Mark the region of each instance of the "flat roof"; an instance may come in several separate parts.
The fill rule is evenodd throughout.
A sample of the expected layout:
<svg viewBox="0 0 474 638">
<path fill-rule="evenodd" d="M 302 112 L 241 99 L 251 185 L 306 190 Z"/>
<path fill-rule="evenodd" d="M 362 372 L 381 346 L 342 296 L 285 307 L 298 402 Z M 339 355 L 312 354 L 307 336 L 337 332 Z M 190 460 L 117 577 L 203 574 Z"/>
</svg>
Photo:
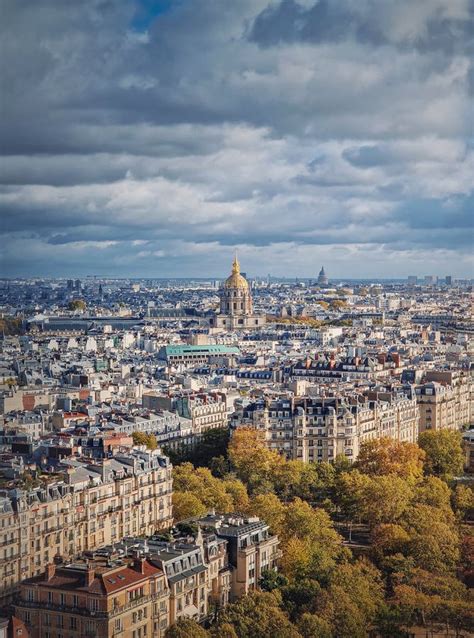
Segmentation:
<svg viewBox="0 0 474 638">
<path fill-rule="evenodd" d="M 161 350 L 168 356 L 177 356 L 189 354 L 240 354 L 239 348 L 235 346 L 217 345 L 166 345 Z"/>
</svg>

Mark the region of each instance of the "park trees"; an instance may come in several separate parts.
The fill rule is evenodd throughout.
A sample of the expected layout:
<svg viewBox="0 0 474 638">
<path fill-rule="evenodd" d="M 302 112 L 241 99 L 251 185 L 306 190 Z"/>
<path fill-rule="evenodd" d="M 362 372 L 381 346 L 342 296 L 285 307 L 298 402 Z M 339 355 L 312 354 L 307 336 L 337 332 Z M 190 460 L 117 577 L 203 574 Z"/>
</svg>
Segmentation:
<svg viewBox="0 0 474 638">
<path fill-rule="evenodd" d="M 167 629 L 165 633 L 165 638 L 209 638 L 210 634 L 203 627 L 193 620 L 189 619 L 181 618 Z"/>
<path fill-rule="evenodd" d="M 175 519 L 180 521 L 180 516 L 189 512 L 195 512 L 196 517 L 211 509 L 224 513 L 245 510 L 248 506 L 248 498 L 245 486 L 239 480 L 232 476 L 221 479 L 214 477 L 208 468 L 196 468 L 190 463 L 184 463 L 174 468 L 174 502 L 176 506 Z"/>
<path fill-rule="evenodd" d="M 263 493 L 273 491 L 274 478 L 285 461 L 278 453 L 268 450 L 263 442 L 261 433 L 253 428 L 242 427 L 236 430 L 229 445 L 229 458 L 239 479 L 245 483 L 250 493 Z"/>
<path fill-rule="evenodd" d="M 254 592 L 227 606 L 222 615 L 221 620 L 222 624 L 231 624 L 239 638 L 301 638 L 301 634 L 297 630 L 280 607 L 280 597 L 274 593 L 266 592 Z"/>
<path fill-rule="evenodd" d="M 457 431 L 444 429 L 440 430 L 428 430 L 420 434 L 418 441 L 420 448 L 424 450 L 426 456 L 424 464 L 425 473 L 440 477 L 445 480 L 448 480 L 455 476 L 462 474 L 464 462 L 464 456 L 462 448 L 462 441 L 461 434 Z"/>
<path fill-rule="evenodd" d="M 415 444 L 411 443 L 401 442 L 385 437 L 379 439 L 375 439 L 362 443 L 359 455 L 355 465 L 360 471 L 366 474 L 379 476 L 386 475 L 396 475 L 403 478 L 417 479 L 421 477 L 423 473 L 423 463 L 425 456 L 425 452 Z"/>
</svg>

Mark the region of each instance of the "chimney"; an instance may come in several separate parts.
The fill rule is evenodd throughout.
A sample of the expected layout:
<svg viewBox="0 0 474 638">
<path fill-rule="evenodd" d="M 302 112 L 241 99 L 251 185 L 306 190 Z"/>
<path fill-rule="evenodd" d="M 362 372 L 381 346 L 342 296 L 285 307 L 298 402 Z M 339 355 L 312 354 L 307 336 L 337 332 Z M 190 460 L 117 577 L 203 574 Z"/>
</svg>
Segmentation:
<svg viewBox="0 0 474 638">
<path fill-rule="evenodd" d="M 49 563 L 46 567 L 46 573 L 47 581 L 49 581 L 54 577 L 56 570 L 56 565 L 53 563 Z"/>
<path fill-rule="evenodd" d="M 86 574 L 85 585 L 86 587 L 90 587 L 95 578 L 95 572 L 93 568 L 88 567 Z"/>
<path fill-rule="evenodd" d="M 143 557 L 136 557 L 134 560 L 134 567 L 140 574 L 144 574 L 145 571 L 144 566 L 146 559 Z"/>
</svg>

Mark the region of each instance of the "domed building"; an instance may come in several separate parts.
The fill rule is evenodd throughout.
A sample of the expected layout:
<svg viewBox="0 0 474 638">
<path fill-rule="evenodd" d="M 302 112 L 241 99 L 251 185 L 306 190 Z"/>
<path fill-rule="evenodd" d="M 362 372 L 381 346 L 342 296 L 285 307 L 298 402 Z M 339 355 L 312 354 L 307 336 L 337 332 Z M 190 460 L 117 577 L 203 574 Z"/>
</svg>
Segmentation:
<svg viewBox="0 0 474 638">
<path fill-rule="evenodd" d="M 319 273 L 317 282 L 319 286 L 327 286 L 329 282 L 328 278 L 325 272 L 324 266 L 323 266 L 320 271 Z"/>
<path fill-rule="evenodd" d="M 257 315 L 253 314 L 252 298 L 249 283 L 241 273 L 239 263 L 236 256 L 233 262 L 231 275 L 227 278 L 221 287 L 220 292 L 220 312 L 210 318 L 210 326 L 213 331 L 227 330 L 248 329 L 258 327 L 265 324 L 266 320 L 265 316 Z"/>
</svg>

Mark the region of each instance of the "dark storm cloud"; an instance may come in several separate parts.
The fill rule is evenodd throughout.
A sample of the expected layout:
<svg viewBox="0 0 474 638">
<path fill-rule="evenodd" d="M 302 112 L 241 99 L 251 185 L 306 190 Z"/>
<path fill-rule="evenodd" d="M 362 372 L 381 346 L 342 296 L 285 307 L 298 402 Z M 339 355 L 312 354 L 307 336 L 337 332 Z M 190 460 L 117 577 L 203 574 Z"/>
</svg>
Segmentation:
<svg viewBox="0 0 474 638">
<path fill-rule="evenodd" d="M 397 3 L 371 0 L 241 0 L 235 3 L 210 0 L 117 3 L 100 0 L 71 3 L 64 0 L 23 1 L 5 0 L 2 27 L 2 90 L 0 132 L 4 157 L 0 174 L 0 212 L 4 236 L 2 268 L 6 274 L 106 272 L 117 274 L 190 274 L 202 267 L 204 274 L 221 273 L 234 244 L 253 271 L 308 274 L 323 259 L 342 275 L 347 271 L 393 275 L 393 267 L 409 270 L 421 262 L 465 274 L 469 267 L 474 158 L 469 138 L 471 107 L 469 96 L 473 27 L 472 5 L 466 0 L 401 0 Z"/>
<path fill-rule="evenodd" d="M 262 46 L 274 46 L 283 42 L 295 43 L 300 41 L 315 43 L 337 41 L 352 38 L 377 47 L 392 44 L 402 47 L 412 47 L 424 52 L 432 52 L 439 51 L 447 55 L 463 52 L 469 54 L 474 50 L 474 5 L 466 3 L 466 11 L 464 15 L 446 12 L 448 2 L 431 2 L 433 10 L 429 11 L 429 2 L 400 0 L 397 4 L 378 0 L 362 0 L 358 2 L 351 0 L 319 0 L 309 3 L 292 0 L 280 0 L 269 5 L 256 17 L 248 33 L 248 38 Z M 423 10 L 423 4 L 428 9 L 426 19 L 421 30 L 417 31 L 410 29 L 409 21 Z M 397 30 L 391 29 L 390 18 L 406 20 L 405 29 Z"/>
</svg>

